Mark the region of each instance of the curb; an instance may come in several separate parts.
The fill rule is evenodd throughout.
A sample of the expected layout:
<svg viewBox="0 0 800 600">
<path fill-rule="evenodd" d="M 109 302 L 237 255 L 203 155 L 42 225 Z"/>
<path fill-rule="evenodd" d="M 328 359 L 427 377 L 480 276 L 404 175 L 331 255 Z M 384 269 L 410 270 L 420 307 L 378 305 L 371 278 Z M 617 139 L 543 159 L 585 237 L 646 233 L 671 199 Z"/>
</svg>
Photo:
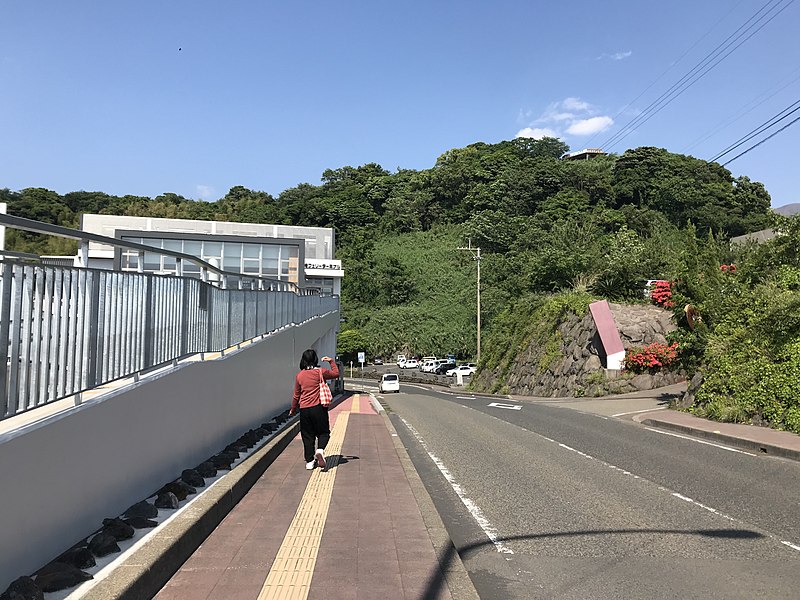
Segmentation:
<svg viewBox="0 0 800 600">
<path fill-rule="evenodd" d="M 430 539 L 436 553 L 440 569 L 453 600 L 478 600 L 479 596 L 455 546 L 452 541 L 424 485 L 385 410 L 381 410 L 379 414 L 392 437 L 393 443 L 415 498 Z"/>
<path fill-rule="evenodd" d="M 244 496 L 274 460 L 278 457 L 299 431 L 299 418 L 291 423 L 263 446 L 218 480 L 214 486 L 200 495 L 175 518 L 155 531 L 153 537 L 133 552 L 105 578 L 99 581 L 82 596 L 82 600 L 148 600 L 157 594 L 181 566 L 205 540 Z"/>
<path fill-rule="evenodd" d="M 792 460 L 800 461 L 800 451 L 744 438 L 736 437 L 725 434 L 659 420 L 647 418 L 639 422 L 644 425 L 691 435 L 695 437 L 721 442 L 741 449 L 754 451 L 760 455 L 774 456 Z"/>
</svg>

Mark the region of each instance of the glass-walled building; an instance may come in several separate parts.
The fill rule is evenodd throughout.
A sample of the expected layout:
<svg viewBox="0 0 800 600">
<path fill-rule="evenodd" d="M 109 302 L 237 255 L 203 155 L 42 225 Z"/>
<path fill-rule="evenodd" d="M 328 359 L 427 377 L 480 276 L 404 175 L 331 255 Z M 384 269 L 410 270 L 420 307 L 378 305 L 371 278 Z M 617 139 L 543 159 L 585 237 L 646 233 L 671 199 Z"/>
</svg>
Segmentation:
<svg viewBox="0 0 800 600">
<path fill-rule="evenodd" d="M 333 258 L 335 237 L 333 228 L 298 227 L 279 225 L 86 214 L 82 216 L 81 230 L 195 256 L 226 271 L 266 277 L 294 283 L 303 287 L 317 287 L 328 293 L 339 294 L 343 272 L 340 261 Z M 90 241 L 89 250 L 89 267 L 136 271 L 140 269 L 138 251 L 127 251 Z M 141 271 L 165 274 L 178 272 L 175 258 L 145 251 Z M 200 277 L 200 271 L 197 265 L 184 261 L 182 267 L 184 275 Z"/>
</svg>

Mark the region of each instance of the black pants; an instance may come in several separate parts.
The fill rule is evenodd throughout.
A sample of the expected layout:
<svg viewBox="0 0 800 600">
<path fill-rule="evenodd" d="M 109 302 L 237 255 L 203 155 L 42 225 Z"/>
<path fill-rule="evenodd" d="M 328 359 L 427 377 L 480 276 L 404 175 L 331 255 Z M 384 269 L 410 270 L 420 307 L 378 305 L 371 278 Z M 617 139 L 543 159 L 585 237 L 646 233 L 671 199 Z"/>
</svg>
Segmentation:
<svg viewBox="0 0 800 600">
<path fill-rule="evenodd" d="M 329 441 L 330 435 L 330 428 L 327 408 L 319 404 L 311 407 L 300 409 L 300 430 L 304 448 L 305 461 L 310 462 L 314 460 L 316 448 L 324 449 Z"/>
</svg>

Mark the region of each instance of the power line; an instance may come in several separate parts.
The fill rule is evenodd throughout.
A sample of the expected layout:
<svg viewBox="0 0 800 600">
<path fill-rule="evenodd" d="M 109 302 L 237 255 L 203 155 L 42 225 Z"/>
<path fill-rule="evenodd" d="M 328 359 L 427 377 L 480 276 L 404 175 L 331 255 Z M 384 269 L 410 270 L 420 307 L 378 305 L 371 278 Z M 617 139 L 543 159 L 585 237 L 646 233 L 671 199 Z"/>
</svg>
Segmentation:
<svg viewBox="0 0 800 600">
<path fill-rule="evenodd" d="M 760 106 L 799 80 L 800 80 L 800 74 L 784 85 L 778 88 L 773 88 L 775 91 L 769 91 L 754 98 L 749 102 L 740 107 L 739 112 L 735 114 L 727 119 L 720 122 L 704 134 L 682 149 L 682 153 L 686 153 L 703 142 L 709 139 L 730 125 L 734 123 Z M 796 69 L 790 75 L 800 72 L 800 69 Z"/>
<path fill-rule="evenodd" d="M 753 36 L 790 5 L 795 0 L 791 0 L 754 31 L 750 31 L 778 5 L 766 7 L 773 2 L 779 2 L 783 0 L 770 0 L 766 4 L 732 34 L 675 84 L 652 103 L 639 115 L 614 136 L 606 142 L 606 146 L 612 147 L 633 132 L 636 127 L 642 125 L 669 104 Z M 766 9 L 766 13 L 757 18 L 755 17 Z M 725 54 L 718 58 L 720 54 L 727 50 Z M 732 44 L 736 44 L 733 48 L 729 50 Z M 740 39 L 749 32 L 751 32 L 744 38 Z M 709 61 L 716 61 L 709 65 Z M 756 21 L 748 25 L 754 19 Z M 743 33 L 739 33 L 744 28 Z"/>
<path fill-rule="evenodd" d="M 709 162 L 715 162 L 724 156 L 765 131 L 788 117 L 792 114 L 800 110 L 800 100 L 798 100 L 787 107 L 734 142 L 709 160 Z"/>
<path fill-rule="evenodd" d="M 741 153 L 736 156 L 725 163 L 721 166 L 726 166 L 737 159 L 746 154 L 755 148 L 759 146 L 786 129 L 798 121 L 800 121 L 800 117 L 798 117 L 780 129 L 776 131 L 770 135 L 766 138 L 755 144 Z"/>
<path fill-rule="evenodd" d="M 739 0 L 733 7 L 686 50 L 675 60 L 671 63 L 669 67 L 665 70 L 653 81 L 636 97 L 621 108 L 613 118 L 615 120 L 629 107 L 638 100 L 680 62 L 683 58 L 701 42 L 745 0 Z M 590 145 L 593 140 L 601 133 L 597 132 L 592 137 L 587 140 L 586 145 Z"/>
<path fill-rule="evenodd" d="M 610 148 L 617 144 L 634 131 L 636 127 L 642 125 L 679 96 L 747 41 L 792 4 L 795 0 L 790 0 L 770 16 L 771 12 L 775 10 L 783 0 L 769 0 L 768 2 L 678 81 L 654 101 L 639 115 L 633 119 L 618 132 L 606 141 L 603 147 Z M 757 25 L 766 18 L 767 20 Z"/>
</svg>

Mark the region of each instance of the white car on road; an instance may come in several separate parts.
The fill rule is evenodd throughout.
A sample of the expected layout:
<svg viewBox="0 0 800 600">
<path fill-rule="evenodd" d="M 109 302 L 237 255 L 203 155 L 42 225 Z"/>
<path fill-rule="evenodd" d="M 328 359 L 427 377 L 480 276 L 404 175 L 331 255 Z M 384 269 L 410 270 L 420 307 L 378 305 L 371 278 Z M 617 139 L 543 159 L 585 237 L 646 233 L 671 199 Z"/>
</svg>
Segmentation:
<svg viewBox="0 0 800 600">
<path fill-rule="evenodd" d="M 392 373 L 383 374 L 379 384 L 379 392 L 381 393 L 394 392 L 399 393 L 400 389 L 399 380 L 399 375 Z"/>
<path fill-rule="evenodd" d="M 446 376 L 455 376 L 460 373 L 464 376 L 471 376 L 476 371 L 476 367 L 472 366 L 468 364 L 463 364 L 449 370 L 445 372 Z"/>
</svg>

